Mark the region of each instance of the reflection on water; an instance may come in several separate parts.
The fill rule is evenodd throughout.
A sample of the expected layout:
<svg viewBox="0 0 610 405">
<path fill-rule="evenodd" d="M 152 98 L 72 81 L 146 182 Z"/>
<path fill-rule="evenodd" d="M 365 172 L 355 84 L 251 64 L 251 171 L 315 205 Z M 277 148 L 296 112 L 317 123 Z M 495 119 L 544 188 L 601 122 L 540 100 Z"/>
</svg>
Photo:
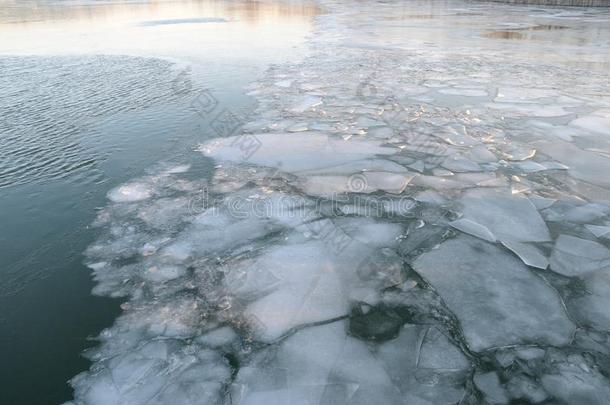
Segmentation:
<svg viewBox="0 0 610 405">
<path fill-rule="evenodd" d="M 102 1 L 68 1 L 64 2 L 5 0 L 0 0 L 0 24 L 28 24 L 44 22 L 59 22 L 63 23 L 78 20 L 92 22 L 96 20 L 125 21 L 163 15 L 169 17 L 183 15 L 203 15 L 214 16 L 222 14 L 234 19 L 261 20 L 281 17 L 286 18 L 299 19 L 319 14 L 320 10 L 313 2 L 274 2 L 268 1 L 186 0 L 170 1 L 156 0 L 141 2 Z"/>
<path fill-rule="evenodd" d="M 512 31 L 494 31 L 486 33 L 483 36 L 487 38 L 498 39 L 524 39 L 525 37 L 524 35 L 518 32 Z"/>
<path fill-rule="evenodd" d="M 193 24 L 216 23 L 223 23 L 228 21 L 222 18 L 185 18 L 181 19 L 158 20 L 148 21 L 139 24 L 142 26 L 171 25 L 176 24 Z"/>
<path fill-rule="evenodd" d="M 551 31 L 564 30 L 570 27 L 560 25 L 540 24 L 531 26 L 510 28 L 502 30 L 487 32 L 482 35 L 486 38 L 497 39 L 520 40 L 527 39 L 539 39 L 542 37 L 537 37 L 533 36 L 528 32 L 543 31 Z"/>
<path fill-rule="evenodd" d="M 542 31 L 550 31 L 566 29 L 569 27 L 558 25 L 541 24 L 530 28 L 523 28 L 527 30 Z"/>
<path fill-rule="evenodd" d="M 387 48 L 414 49 L 421 47 L 442 51 L 461 52 L 473 48 L 495 52 L 499 55 L 509 53 L 535 61 L 543 60 L 550 63 L 568 64 L 583 62 L 583 54 L 596 58 L 587 62 L 599 63 L 610 60 L 610 46 L 599 47 L 600 42 L 607 42 L 607 30 L 610 25 L 610 13 L 605 9 L 555 8 L 551 10 L 537 7 L 513 5 L 501 7 L 497 4 L 482 2 L 467 3 L 453 0 L 413 0 L 408 2 L 396 3 L 392 15 L 384 15 L 381 10 L 371 10 L 364 21 L 356 20 L 349 22 L 351 28 L 361 30 L 364 23 L 373 38 L 369 43 L 376 43 Z M 370 21 L 381 19 L 384 23 L 373 26 Z"/>
<path fill-rule="evenodd" d="M 0 0 L 0 9 L 5 10 L 0 16 L 0 53 L 8 54 L 109 53 L 133 54 L 150 56 L 150 52 L 174 57 L 188 55 L 197 56 L 197 52 L 213 53 L 221 57 L 234 52 L 241 56 L 254 56 L 262 50 L 292 43 L 311 29 L 312 17 L 320 13 L 320 9 L 311 2 L 236 1 L 192 0 L 180 1 L 120 2 L 71 2 L 67 4 L 55 2 L 19 2 Z M 189 38 L 188 43 L 180 40 L 185 36 Z M 228 21 L 223 25 L 210 23 Z"/>
</svg>

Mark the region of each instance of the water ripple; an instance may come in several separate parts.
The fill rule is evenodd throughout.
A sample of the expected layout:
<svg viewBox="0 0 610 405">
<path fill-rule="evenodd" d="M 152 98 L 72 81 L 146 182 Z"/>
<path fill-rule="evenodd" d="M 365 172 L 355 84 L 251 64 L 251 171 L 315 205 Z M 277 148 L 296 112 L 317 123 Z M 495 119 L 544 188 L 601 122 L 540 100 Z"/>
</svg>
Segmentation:
<svg viewBox="0 0 610 405">
<path fill-rule="evenodd" d="M 85 57 L 0 57 L 0 87 L 4 93 L 0 99 L 0 188 L 66 176 L 82 170 L 90 170 L 100 158 L 96 152 L 85 146 L 83 140 L 102 135 L 91 132 L 91 124 L 100 119 L 122 112 L 142 109 L 160 102 L 168 102 L 180 96 L 172 88 L 172 64 L 163 60 L 120 56 L 89 56 Z"/>
</svg>

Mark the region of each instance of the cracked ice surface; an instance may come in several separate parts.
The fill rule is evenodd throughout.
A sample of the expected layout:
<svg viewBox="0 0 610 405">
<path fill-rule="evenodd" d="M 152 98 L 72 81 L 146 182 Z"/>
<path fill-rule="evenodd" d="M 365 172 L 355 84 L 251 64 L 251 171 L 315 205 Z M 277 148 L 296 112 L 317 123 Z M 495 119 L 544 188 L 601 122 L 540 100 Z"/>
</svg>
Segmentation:
<svg viewBox="0 0 610 405">
<path fill-rule="evenodd" d="M 111 190 L 95 224 L 101 235 L 85 252 L 96 282 L 94 293 L 125 298 L 122 315 L 98 337 L 99 345 L 87 353 L 93 366 L 71 380 L 77 404 L 417 404 L 526 403 L 606 404 L 610 393 L 610 195 L 610 99 L 609 12 L 596 10 L 528 7 L 460 2 L 321 2 L 327 13 L 317 18 L 309 56 L 301 61 L 272 67 L 248 91 L 258 102 L 257 112 L 236 136 L 204 142 L 192 162 L 160 163 L 145 175 Z M 200 177 L 195 167 L 206 158 L 216 165 L 210 177 Z"/>
</svg>

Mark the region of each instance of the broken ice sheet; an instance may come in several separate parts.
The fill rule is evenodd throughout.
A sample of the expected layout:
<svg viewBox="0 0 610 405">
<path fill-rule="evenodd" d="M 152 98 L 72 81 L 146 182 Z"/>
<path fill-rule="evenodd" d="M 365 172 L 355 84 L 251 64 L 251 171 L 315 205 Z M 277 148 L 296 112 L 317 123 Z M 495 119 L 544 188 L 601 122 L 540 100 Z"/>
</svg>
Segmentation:
<svg viewBox="0 0 610 405">
<path fill-rule="evenodd" d="M 610 135 L 610 114 L 605 115 L 600 114 L 598 115 L 591 115 L 583 117 L 578 118 L 570 122 L 570 125 L 585 129 L 598 134 L 605 135 Z"/>
<path fill-rule="evenodd" d="M 559 140 L 555 140 L 552 142 L 539 142 L 537 145 L 541 152 L 562 163 L 569 167 L 568 172 L 575 178 L 606 188 L 610 188 L 610 178 L 605 174 L 610 173 L 610 159 L 589 151 L 582 150 L 573 144 Z"/>
<path fill-rule="evenodd" d="M 606 239 L 610 239 L 610 226 L 603 226 L 588 224 L 590 225 L 585 225 L 586 228 L 598 238 Z"/>
<path fill-rule="evenodd" d="M 339 165 L 380 155 L 391 155 L 397 151 L 393 148 L 381 146 L 381 142 L 373 140 L 363 140 L 351 139 L 347 141 L 316 132 L 306 132 L 283 134 L 259 134 L 255 135 L 260 142 L 260 146 L 253 155 L 245 158 L 242 152 L 234 143 L 239 137 L 230 137 L 208 142 L 200 146 L 200 150 L 204 155 L 212 157 L 218 161 L 245 162 L 266 167 L 275 167 L 290 172 L 319 169 Z M 299 144 L 299 148 L 294 148 L 295 144 Z"/>
<path fill-rule="evenodd" d="M 450 88 L 446 89 L 441 89 L 437 91 L 442 94 L 459 96 L 472 97 L 485 97 L 489 94 L 483 89 L 479 89 L 473 88 L 471 89 L 467 88 Z"/>
<path fill-rule="evenodd" d="M 567 276 L 582 276 L 589 272 L 595 271 L 604 268 L 610 268 L 610 250 L 601 244 L 593 241 L 583 239 L 569 235 L 560 235 L 556 240 L 550 260 L 550 268 L 554 271 Z"/>
<path fill-rule="evenodd" d="M 297 113 L 302 113 L 305 111 L 320 105 L 322 104 L 322 99 L 318 97 L 308 96 L 292 105 L 289 109 L 290 112 Z"/>
<path fill-rule="evenodd" d="M 494 404 L 505 404 L 509 402 L 507 394 L 501 384 L 497 374 L 492 371 L 486 373 L 474 375 L 473 380 L 477 387 L 485 396 L 488 402 Z"/>
<path fill-rule="evenodd" d="M 522 88 L 514 87 L 512 88 L 504 87 L 499 89 L 495 102 L 512 103 L 533 103 L 540 99 L 551 98 L 557 97 L 559 94 L 556 90 L 552 89 L 530 88 Z"/>
<path fill-rule="evenodd" d="M 390 404 L 397 403 L 399 397 L 383 365 L 374 355 L 366 344 L 354 338 L 347 336 L 345 322 L 336 322 L 329 324 L 303 329 L 281 342 L 277 348 L 272 347 L 252 357 L 248 363 L 243 365 L 235 380 L 235 387 L 244 386 L 244 390 L 238 393 L 238 404 L 276 403 L 323 404 L 350 403 L 363 405 L 369 403 L 372 395 Z M 285 375 L 284 379 L 264 379 L 264 375 Z"/>
<path fill-rule="evenodd" d="M 127 403 L 136 405 L 173 403 L 184 404 L 202 401 L 204 403 L 217 403 L 221 400 L 224 386 L 230 378 L 230 368 L 226 361 L 219 353 L 196 346 L 189 346 L 180 341 L 169 339 L 145 342 L 133 350 L 98 363 L 94 374 L 80 374 L 73 379 L 72 384 L 76 387 L 75 397 L 79 399 L 78 403 L 93 404 L 112 404 Z"/>
<path fill-rule="evenodd" d="M 541 242 L 550 240 L 548 228 L 535 207 L 528 198 L 520 194 L 513 194 L 507 191 L 491 189 L 473 189 L 465 192 L 460 201 L 463 207 L 463 218 L 480 225 L 489 230 L 497 239 L 502 240 L 520 242 Z"/>
<path fill-rule="evenodd" d="M 534 246 L 530 244 L 505 240 L 501 243 L 518 256 L 526 265 L 537 268 L 544 269 L 548 268 L 549 262 L 547 258 L 539 249 Z"/>
<path fill-rule="evenodd" d="M 115 325 L 102 334 L 91 370 L 75 380 L 76 403 L 131 402 L 282 404 L 455 404 L 461 402 L 592 401 L 607 393 L 593 364 L 577 359 L 564 371 L 557 366 L 569 361 L 548 357 L 549 368 L 542 367 L 549 344 L 559 352 L 574 352 L 571 337 L 574 329 L 557 292 L 538 275 L 560 278 L 559 292 L 580 332 L 596 337 L 593 328 L 610 329 L 607 273 L 604 269 L 580 272 L 575 280 L 531 268 L 545 268 L 552 235 L 537 211 L 541 209 L 553 232 L 574 234 L 603 244 L 608 211 L 602 205 L 584 204 L 586 182 L 607 186 L 603 137 L 607 118 L 607 74 L 575 75 L 569 65 L 544 62 L 487 39 L 473 54 L 472 41 L 484 27 L 505 21 L 509 7 L 472 9 L 467 4 L 440 14 L 460 52 L 446 53 L 436 42 L 442 31 L 428 21 L 405 37 L 403 19 L 389 17 L 404 12 L 404 3 L 327 3 L 328 13 L 318 18 L 311 54 L 305 61 L 273 66 L 253 88 L 257 103 L 256 121 L 243 128 L 260 146 L 245 157 L 236 136 L 202 144 L 202 152 L 218 164 L 208 187 L 219 200 L 194 212 L 182 208 L 201 184 L 180 179 L 177 172 L 128 182 L 122 193 L 110 192 L 110 206 L 100 214 L 101 237 L 87 252 L 100 294 L 130 297 Z M 570 251 L 557 246 L 554 262 L 575 263 L 571 271 L 589 262 L 576 242 Z M 514 345 L 510 363 L 489 364 L 485 359 L 501 345 Z M 349 199 L 334 213 L 331 203 L 318 210 L 314 202 L 343 191 Z M 232 202 L 261 203 L 268 208 L 253 216 L 230 209 Z M 357 198 L 384 201 L 373 216 L 353 200 Z M 369 76 L 376 85 L 358 93 L 357 87 Z M 560 14 L 539 8 L 535 19 Z M 472 26 L 450 26 L 467 15 Z M 108 377 L 107 365 L 118 368 L 115 381 Z M 163 342 L 164 347 L 140 349 L 151 342 Z M 401 301 L 388 300 L 389 293 L 404 294 Z M 596 338 L 593 352 L 608 342 Z M 527 373 L 509 373 L 527 363 Z M 580 25 L 583 13 L 568 16 Z M 404 324 L 425 318 L 428 325 Z M 523 21 L 514 27 L 531 27 L 535 24 Z M 523 177 L 516 188 L 513 174 Z M 489 53 L 501 48 L 502 58 Z"/>
<path fill-rule="evenodd" d="M 462 218 L 451 222 L 450 225 L 459 230 L 463 232 L 477 237 L 490 242 L 494 242 L 497 240 L 494 234 L 486 227 L 475 222 L 465 218 Z"/>
<path fill-rule="evenodd" d="M 407 404 L 451 404 L 459 401 L 464 396 L 464 384 L 470 364 L 468 360 L 460 351 L 439 329 L 425 325 L 405 325 L 400 331 L 399 335 L 396 339 L 381 344 L 377 352 L 377 356 L 383 364 L 394 384 L 405 398 Z"/>
<path fill-rule="evenodd" d="M 498 110 L 507 115 L 515 117 L 521 117 L 525 116 L 532 117 L 560 117 L 570 114 L 561 105 L 543 104 L 509 103 L 486 103 L 485 106 L 491 109 Z"/>
<path fill-rule="evenodd" d="M 460 236 L 442 244 L 436 249 L 422 255 L 413 264 L 414 269 L 431 283 L 460 321 L 466 339 L 472 350 L 479 351 L 490 347 L 530 342 L 536 342 L 560 345 L 569 342 L 574 326 L 564 312 L 559 297 L 543 280 L 533 274 L 519 261 L 507 252 L 496 246 L 467 236 Z"/>
</svg>

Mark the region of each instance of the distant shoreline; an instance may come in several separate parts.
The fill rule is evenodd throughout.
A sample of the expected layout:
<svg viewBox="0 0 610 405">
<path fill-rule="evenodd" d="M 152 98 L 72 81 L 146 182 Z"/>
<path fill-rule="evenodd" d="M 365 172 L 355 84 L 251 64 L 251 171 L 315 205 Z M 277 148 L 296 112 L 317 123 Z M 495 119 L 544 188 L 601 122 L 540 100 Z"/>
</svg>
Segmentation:
<svg viewBox="0 0 610 405">
<path fill-rule="evenodd" d="M 507 3 L 527 5 L 561 6 L 588 7 L 610 7 L 610 0 L 485 0 L 487 1 L 503 3 Z"/>
</svg>

